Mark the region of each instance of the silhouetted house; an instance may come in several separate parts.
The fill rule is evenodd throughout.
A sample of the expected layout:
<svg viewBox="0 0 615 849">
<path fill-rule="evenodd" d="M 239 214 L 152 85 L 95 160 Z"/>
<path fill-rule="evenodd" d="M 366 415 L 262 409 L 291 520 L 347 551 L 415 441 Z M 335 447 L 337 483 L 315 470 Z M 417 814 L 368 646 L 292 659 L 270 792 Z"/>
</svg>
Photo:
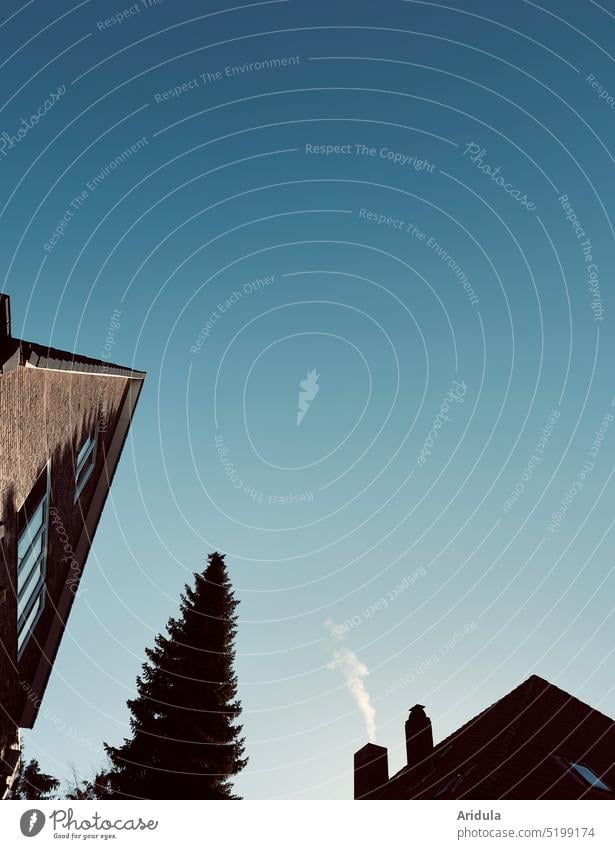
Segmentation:
<svg viewBox="0 0 615 849">
<path fill-rule="evenodd" d="M 431 722 L 420 704 L 413 707 L 405 727 L 407 764 L 392 777 L 388 776 L 387 749 L 369 743 L 355 754 L 355 799 L 522 799 L 615 799 L 615 721 L 539 677 L 534 675 L 437 745 L 433 746 Z"/>
<path fill-rule="evenodd" d="M 129 369 L 17 339 L 12 336 L 9 297 L 0 294 L 0 799 L 6 793 L 18 761 L 19 729 L 33 727 L 87 557 L 123 447 L 145 375 Z"/>
</svg>

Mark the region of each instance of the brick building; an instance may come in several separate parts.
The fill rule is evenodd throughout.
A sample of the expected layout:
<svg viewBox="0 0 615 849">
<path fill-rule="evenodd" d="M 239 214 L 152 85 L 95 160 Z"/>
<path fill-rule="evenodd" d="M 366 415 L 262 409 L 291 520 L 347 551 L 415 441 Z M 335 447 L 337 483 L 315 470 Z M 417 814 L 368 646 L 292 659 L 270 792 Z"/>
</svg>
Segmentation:
<svg viewBox="0 0 615 849">
<path fill-rule="evenodd" d="M 549 799 L 615 799 L 615 721 L 534 674 L 515 689 L 434 747 L 431 722 L 422 705 L 412 707 L 405 729 L 407 764 L 389 779 L 387 748 L 368 743 L 354 755 L 355 799 L 459 799 L 490 800 L 509 799 L 526 800 Z"/>
<path fill-rule="evenodd" d="M 0 799 L 7 791 L 18 761 L 19 729 L 33 727 L 86 560 L 125 441 L 145 375 L 138 371 L 13 338 L 11 330 L 10 302 L 8 296 L 0 294 Z"/>
</svg>

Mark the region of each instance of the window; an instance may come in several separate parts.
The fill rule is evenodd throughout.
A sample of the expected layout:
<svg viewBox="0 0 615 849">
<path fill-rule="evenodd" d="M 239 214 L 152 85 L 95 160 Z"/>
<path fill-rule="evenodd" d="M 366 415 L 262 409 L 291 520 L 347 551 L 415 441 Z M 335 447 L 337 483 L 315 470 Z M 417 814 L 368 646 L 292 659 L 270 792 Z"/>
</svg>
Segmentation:
<svg viewBox="0 0 615 849">
<path fill-rule="evenodd" d="M 18 513 L 17 518 L 17 656 L 19 661 L 44 608 L 48 528 L 48 520 L 50 489 L 50 468 L 48 464 Z"/>
<path fill-rule="evenodd" d="M 75 466 L 75 480 L 76 484 L 74 502 L 76 503 L 80 496 L 95 467 L 96 459 L 96 450 L 98 438 L 98 424 L 95 431 L 87 437 L 77 456 Z"/>
<path fill-rule="evenodd" d="M 579 775 L 590 785 L 596 789 L 611 792 L 610 787 L 603 782 L 591 769 L 583 764 L 572 762 L 569 764 L 575 772 Z"/>
<path fill-rule="evenodd" d="M 463 779 L 463 772 L 458 772 L 441 787 L 435 795 L 437 797 L 443 796 L 448 793 L 452 793 L 459 785 Z"/>
<path fill-rule="evenodd" d="M 466 768 L 462 771 L 457 771 L 438 791 L 435 795 L 436 798 L 443 796 L 446 794 L 455 794 L 467 776 L 473 771 L 475 764 L 468 764 L 465 762 L 460 764 Z M 454 747 L 450 746 L 447 751 L 449 751 Z"/>
</svg>

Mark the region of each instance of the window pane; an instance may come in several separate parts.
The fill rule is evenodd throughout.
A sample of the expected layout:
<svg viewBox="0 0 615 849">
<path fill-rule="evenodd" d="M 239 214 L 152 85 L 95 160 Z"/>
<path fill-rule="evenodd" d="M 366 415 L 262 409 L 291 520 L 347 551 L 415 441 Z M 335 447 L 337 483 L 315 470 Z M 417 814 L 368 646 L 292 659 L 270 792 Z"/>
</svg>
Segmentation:
<svg viewBox="0 0 615 849">
<path fill-rule="evenodd" d="M 18 590 L 27 577 L 32 568 L 33 564 L 38 560 L 42 552 L 44 534 L 40 533 L 36 541 L 33 545 L 25 559 L 19 562 L 18 569 Z"/>
<path fill-rule="evenodd" d="M 48 504 L 50 477 L 50 468 L 48 463 L 46 471 L 40 476 L 26 502 L 29 510 L 26 514 L 25 504 L 19 512 L 17 519 L 18 527 L 22 529 L 17 541 L 18 567 L 17 587 L 18 595 L 16 612 L 18 636 L 17 642 L 18 646 L 17 657 L 18 662 L 31 631 L 45 604 L 45 591 L 46 557 L 49 515 Z M 30 509 L 32 502 L 37 506 Z"/>
<path fill-rule="evenodd" d="M 92 462 L 93 455 L 89 459 L 87 464 L 82 468 L 77 476 L 77 486 L 79 490 L 83 488 L 92 471 L 93 467 Z"/>
<path fill-rule="evenodd" d="M 17 618 L 19 619 L 28 606 L 33 594 L 37 589 L 43 575 L 42 566 L 42 559 L 32 571 L 23 589 L 23 594 L 21 598 L 18 602 Z"/>
<path fill-rule="evenodd" d="M 41 597 L 39 596 L 20 632 L 18 638 L 18 651 L 20 651 L 25 642 L 27 637 L 41 606 Z"/>
<path fill-rule="evenodd" d="M 610 789 L 591 769 L 582 764 L 573 763 L 572 766 L 590 785 L 602 790 L 610 791 Z"/>
<path fill-rule="evenodd" d="M 90 435 L 80 450 L 76 462 L 76 468 L 78 472 L 84 463 L 88 455 L 92 450 L 94 446 L 94 439 Z"/>
<path fill-rule="evenodd" d="M 74 503 L 76 503 L 92 473 L 95 465 L 96 457 L 96 448 L 98 429 L 95 434 L 90 436 L 80 451 L 77 459 Z"/>
<path fill-rule="evenodd" d="M 29 546 L 44 523 L 45 499 L 43 499 L 38 506 L 29 520 L 18 541 L 18 562 L 20 562 L 26 553 Z"/>
</svg>

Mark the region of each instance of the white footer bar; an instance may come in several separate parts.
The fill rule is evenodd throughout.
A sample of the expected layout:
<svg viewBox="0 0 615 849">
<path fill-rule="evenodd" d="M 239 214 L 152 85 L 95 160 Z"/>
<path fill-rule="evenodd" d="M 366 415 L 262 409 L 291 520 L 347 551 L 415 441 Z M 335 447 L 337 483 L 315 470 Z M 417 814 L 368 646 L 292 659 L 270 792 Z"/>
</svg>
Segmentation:
<svg viewBox="0 0 615 849">
<path fill-rule="evenodd" d="M 29 845 L 35 847 L 72 845 L 142 846 L 181 849 L 188 847 L 257 847 L 303 849 L 350 847 L 354 849 L 383 849 L 414 846 L 422 849 L 460 847 L 526 846 L 531 847 L 584 847 L 598 849 L 615 847 L 615 807 L 610 801 L 514 802 L 475 803 L 440 801 L 414 802 L 287 801 L 191 802 L 88 802 L 6 802 L 0 804 L 0 846 L 12 847 Z"/>
</svg>

